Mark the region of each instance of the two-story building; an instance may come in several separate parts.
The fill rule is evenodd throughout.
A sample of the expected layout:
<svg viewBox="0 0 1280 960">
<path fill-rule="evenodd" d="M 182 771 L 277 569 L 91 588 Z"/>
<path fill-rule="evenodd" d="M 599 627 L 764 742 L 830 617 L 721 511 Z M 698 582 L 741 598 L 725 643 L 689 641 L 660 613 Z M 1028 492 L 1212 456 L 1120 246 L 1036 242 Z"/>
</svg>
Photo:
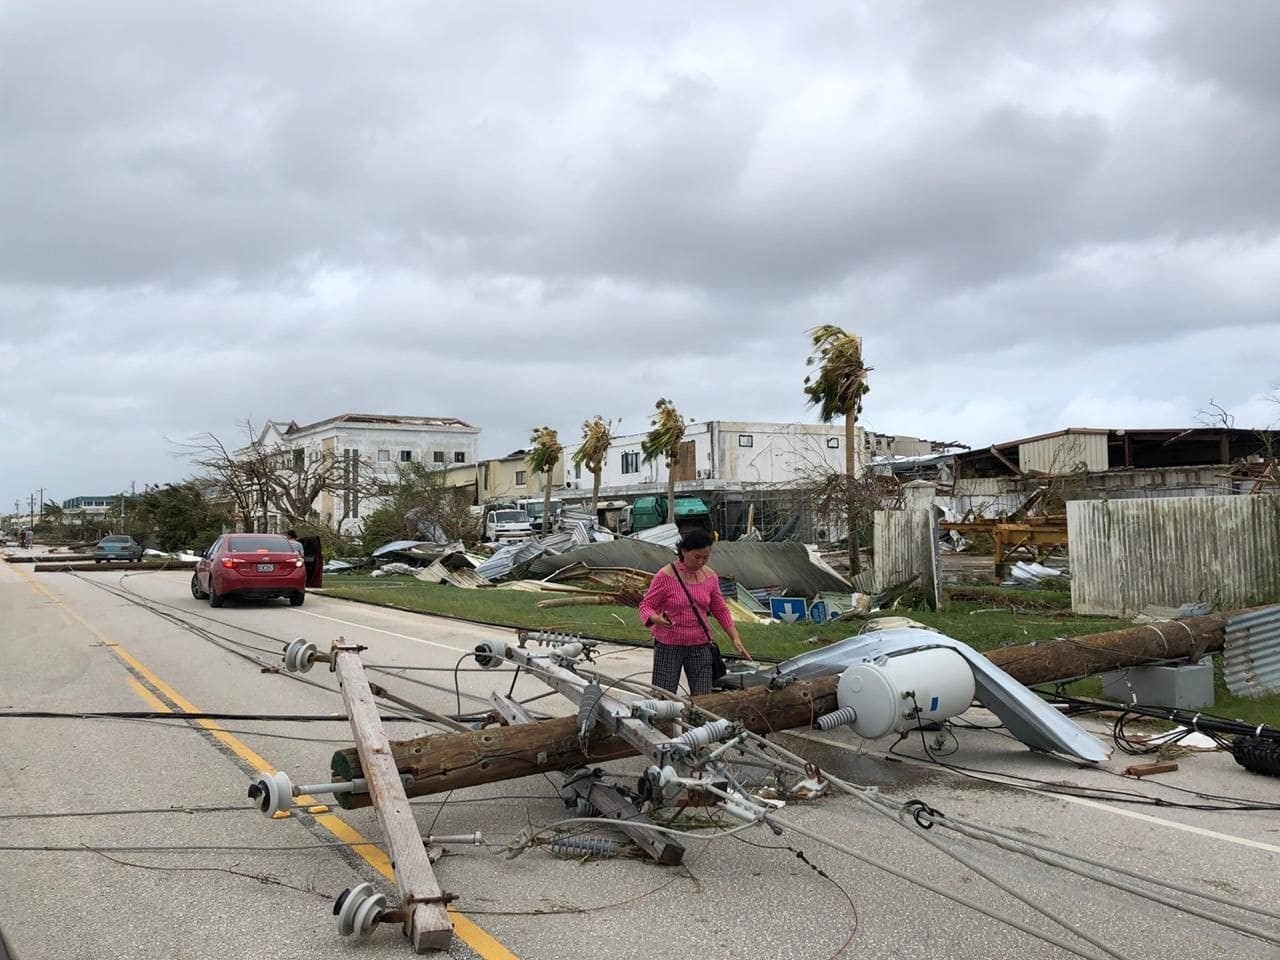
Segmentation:
<svg viewBox="0 0 1280 960">
<path fill-rule="evenodd" d="M 843 473 L 846 461 L 844 424 L 776 423 L 714 420 L 688 423 L 676 471 L 678 489 L 715 489 L 750 485 L 789 486 L 832 472 Z M 647 433 L 614 437 L 601 476 L 601 490 L 614 497 L 652 492 L 653 485 L 667 483 L 667 468 L 661 460 L 645 463 L 641 446 Z M 570 489 L 591 489 L 592 477 L 584 468 L 571 468 L 565 485 Z M 857 427 L 855 450 L 856 474 L 861 474 L 865 458 L 862 427 Z M 565 459 L 569 463 L 580 442 L 566 444 Z"/>
<path fill-rule="evenodd" d="M 67 520 L 76 519 L 94 520 L 119 515 L 123 507 L 124 494 L 101 496 L 79 496 L 67 499 L 62 502 L 63 518 Z"/>
<path fill-rule="evenodd" d="M 530 469 L 527 459 L 529 451 L 521 448 L 502 457 L 479 460 L 472 464 L 450 466 L 446 472 L 446 481 L 451 487 L 470 488 L 472 503 L 478 505 L 497 502 L 514 502 L 523 498 L 541 496 L 544 491 L 544 475 Z M 551 484 L 556 492 L 565 487 L 566 458 L 562 457 L 552 471 Z"/>
<path fill-rule="evenodd" d="M 370 489 L 395 483 L 399 464 L 422 463 L 445 472 L 450 467 L 475 463 L 479 429 L 457 418 L 346 413 L 302 426 L 293 421 L 268 421 L 257 439 L 257 449 L 278 455 L 281 471 L 299 474 L 334 463 L 334 482 L 326 485 L 311 506 L 312 520 L 344 533 L 359 532 L 364 517 L 379 505 L 381 498 L 367 495 Z M 283 521 L 277 511 L 268 510 L 269 525 L 278 529 Z M 249 454 L 248 448 L 237 452 L 237 459 Z"/>
</svg>

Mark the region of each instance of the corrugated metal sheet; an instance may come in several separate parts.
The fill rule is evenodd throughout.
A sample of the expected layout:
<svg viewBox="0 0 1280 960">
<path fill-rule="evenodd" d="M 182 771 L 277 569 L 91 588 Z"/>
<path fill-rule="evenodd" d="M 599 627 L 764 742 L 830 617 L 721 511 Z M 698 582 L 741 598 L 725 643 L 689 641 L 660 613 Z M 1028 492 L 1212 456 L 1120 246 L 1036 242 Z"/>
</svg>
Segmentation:
<svg viewBox="0 0 1280 960">
<path fill-rule="evenodd" d="M 454 569 L 450 569 L 441 561 L 437 560 L 428 566 L 419 570 L 415 574 L 416 579 L 426 582 L 435 583 L 448 583 L 458 587 L 471 588 L 490 586 L 490 581 L 468 566 L 460 566 Z"/>
<path fill-rule="evenodd" d="M 1018 448 L 1018 461 L 1020 469 L 1025 472 L 1034 471 L 1053 474 L 1071 473 L 1080 470 L 1082 465 L 1089 471 L 1099 472 L 1108 470 L 1108 433 L 1077 433 L 1073 432 L 1022 443 Z"/>
<path fill-rule="evenodd" d="M 778 543 L 734 542 L 720 541 L 713 549 L 711 564 L 719 575 L 732 578 L 748 591 L 766 587 L 782 588 L 791 595 L 811 597 L 824 590 L 848 591 L 850 587 L 846 581 L 811 562 L 804 544 L 789 542 Z M 598 543 L 576 549 L 559 556 L 543 555 L 530 564 L 530 575 L 543 577 L 568 564 L 580 562 L 591 567 L 625 567 L 654 573 L 675 557 L 670 548 L 632 538 L 622 538 L 608 543 Z M 479 572 L 492 578 L 482 566 Z"/>
<path fill-rule="evenodd" d="M 953 495 L 957 497 L 993 497 L 1000 496 L 1008 492 L 1009 480 L 1001 477 L 981 477 L 977 478 L 963 477 L 955 480 L 953 484 Z"/>
<path fill-rule="evenodd" d="M 923 588 L 935 592 L 935 607 L 937 599 L 936 591 L 940 578 L 940 566 L 936 546 L 937 529 L 932 509 L 907 511 L 875 511 L 873 515 L 874 582 L 873 593 L 907 582 L 919 574 Z"/>
<path fill-rule="evenodd" d="M 1228 623 L 1225 633 L 1224 678 L 1228 689 L 1237 696 L 1254 698 L 1280 692 L 1280 606 L 1273 606 L 1233 617 Z"/>
<path fill-rule="evenodd" d="M 661 545 L 673 551 L 681 536 L 677 524 L 662 524 L 631 535 L 633 539 L 648 543 Z"/>
<path fill-rule="evenodd" d="M 876 592 L 904 582 L 919 573 L 916 527 L 916 523 L 912 514 L 905 511 L 874 511 L 873 549 Z"/>
<path fill-rule="evenodd" d="M 1200 601 L 1212 603 L 1217 609 L 1243 608 L 1275 596 L 1280 582 L 1280 497 L 1260 496 L 1131 499 L 1116 501 L 1070 501 L 1067 506 L 1073 609 L 1079 613 L 1129 617 L 1149 604 L 1175 606 Z"/>
<path fill-rule="evenodd" d="M 520 543 L 509 544 L 500 548 L 486 561 L 476 568 L 476 573 L 491 581 L 497 580 L 511 573 L 513 569 L 527 563 L 544 552 L 544 547 L 535 541 L 528 541 Z"/>
</svg>

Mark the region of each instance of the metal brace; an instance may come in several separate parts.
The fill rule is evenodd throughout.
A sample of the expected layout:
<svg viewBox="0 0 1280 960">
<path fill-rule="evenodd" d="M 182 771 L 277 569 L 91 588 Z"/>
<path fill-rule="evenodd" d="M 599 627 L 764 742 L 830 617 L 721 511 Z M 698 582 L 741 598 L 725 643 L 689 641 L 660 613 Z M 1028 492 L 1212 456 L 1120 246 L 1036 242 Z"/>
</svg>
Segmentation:
<svg viewBox="0 0 1280 960">
<path fill-rule="evenodd" d="M 367 649 L 367 646 L 346 642 L 344 638 L 340 637 L 331 644 L 329 659 L 329 671 L 335 674 L 337 661 L 336 654 L 338 651 L 360 653 Z"/>
<path fill-rule="evenodd" d="M 447 905 L 459 899 L 459 895 L 448 892 L 442 892 L 439 896 L 424 897 L 412 895 L 405 900 L 405 904 L 440 904 Z"/>
</svg>

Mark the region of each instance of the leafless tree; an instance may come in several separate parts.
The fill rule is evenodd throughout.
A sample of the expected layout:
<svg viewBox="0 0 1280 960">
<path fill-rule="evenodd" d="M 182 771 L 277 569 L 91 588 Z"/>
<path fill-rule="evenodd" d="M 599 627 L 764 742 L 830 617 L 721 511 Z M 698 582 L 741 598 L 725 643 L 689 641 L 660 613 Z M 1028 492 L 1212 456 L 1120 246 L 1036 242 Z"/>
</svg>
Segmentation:
<svg viewBox="0 0 1280 960">
<path fill-rule="evenodd" d="M 266 443 L 249 418 L 239 422 L 245 441 L 243 445 L 232 449 L 217 435 L 207 432 L 174 444 L 183 455 L 215 481 L 232 501 L 243 530 L 266 530 L 269 511 L 274 508 L 291 525 L 314 518 L 314 505 L 322 493 L 328 492 L 341 502 L 341 513 L 331 519 L 335 530 L 356 511 L 361 500 L 385 494 L 387 485 L 380 480 L 373 464 L 365 458 L 346 455 L 336 456 L 330 451 L 309 451 L 302 446 Z"/>
<path fill-rule="evenodd" d="M 264 513 L 267 500 L 267 489 L 263 481 L 265 471 L 262 464 L 248 459 L 237 458 L 221 439 L 211 432 L 203 432 L 183 441 L 170 441 L 178 453 L 202 471 L 207 479 L 217 486 L 232 503 L 238 527 L 246 531 L 256 530 L 259 513 Z"/>
<path fill-rule="evenodd" d="M 802 501 L 816 522 L 837 530 L 844 527 L 854 540 L 858 528 L 864 531 L 870 526 L 875 510 L 900 508 L 902 504 L 902 487 L 894 477 L 870 473 L 855 478 L 826 464 L 816 464 L 805 470 L 799 488 Z M 858 567 L 850 566 L 851 573 L 857 573 L 861 570 L 860 561 Z M 850 523 L 856 529 L 850 530 Z"/>
</svg>

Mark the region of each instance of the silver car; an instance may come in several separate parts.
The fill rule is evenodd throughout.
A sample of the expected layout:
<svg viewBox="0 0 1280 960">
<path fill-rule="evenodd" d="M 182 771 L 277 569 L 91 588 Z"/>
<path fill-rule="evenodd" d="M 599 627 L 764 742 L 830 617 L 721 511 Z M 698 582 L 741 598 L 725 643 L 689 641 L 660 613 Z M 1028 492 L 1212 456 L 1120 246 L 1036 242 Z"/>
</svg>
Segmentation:
<svg viewBox="0 0 1280 960">
<path fill-rule="evenodd" d="M 131 561 L 140 561 L 143 556 L 143 547 L 136 542 L 131 536 L 123 535 L 112 535 L 104 538 L 96 544 L 93 556 L 95 562 L 118 560 Z"/>
</svg>

